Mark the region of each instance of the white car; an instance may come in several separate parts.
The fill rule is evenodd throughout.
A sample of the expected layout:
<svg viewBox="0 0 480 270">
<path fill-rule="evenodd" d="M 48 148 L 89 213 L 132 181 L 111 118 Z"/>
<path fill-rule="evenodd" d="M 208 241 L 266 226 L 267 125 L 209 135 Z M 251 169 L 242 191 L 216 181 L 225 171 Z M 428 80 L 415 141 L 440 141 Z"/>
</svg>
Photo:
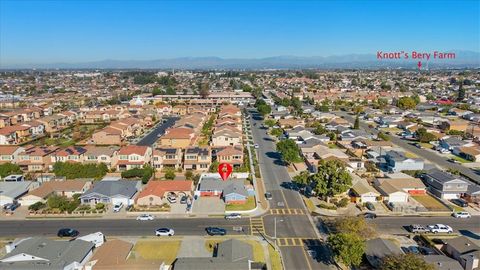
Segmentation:
<svg viewBox="0 0 480 270">
<path fill-rule="evenodd" d="M 259 145 L 258 144 L 254 144 L 254 148 L 257 149 L 259 148 Z"/>
<path fill-rule="evenodd" d="M 436 224 L 434 225 L 429 225 L 428 228 L 429 229 L 431 233 L 453 233 L 453 229 L 450 226 L 442 224 Z"/>
<path fill-rule="evenodd" d="M 471 214 L 467 212 L 455 212 L 454 214 L 453 212 L 453 217 L 458 218 L 471 218 Z"/>
<path fill-rule="evenodd" d="M 155 235 L 158 236 L 173 236 L 174 234 L 174 230 L 169 228 L 162 228 L 155 230 Z"/>
<path fill-rule="evenodd" d="M 123 203 L 117 203 L 119 204 L 115 204 L 113 207 L 113 211 L 115 212 L 119 212 L 123 207 Z"/>
<path fill-rule="evenodd" d="M 229 220 L 232 219 L 239 219 L 241 218 L 241 214 L 235 213 L 231 213 L 233 214 L 229 214 L 225 216 L 225 219 Z"/>
<path fill-rule="evenodd" d="M 153 215 L 147 214 L 143 214 L 139 216 L 135 219 L 137 220 L 142 221 L 150 221 L 154 219 Z"/>
</svg>

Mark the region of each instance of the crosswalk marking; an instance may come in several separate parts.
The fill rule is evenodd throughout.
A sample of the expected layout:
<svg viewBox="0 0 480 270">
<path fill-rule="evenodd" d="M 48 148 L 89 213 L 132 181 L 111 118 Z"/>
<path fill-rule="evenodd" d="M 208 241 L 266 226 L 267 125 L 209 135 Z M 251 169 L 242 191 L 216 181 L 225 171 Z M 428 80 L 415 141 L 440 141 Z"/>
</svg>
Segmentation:
<svg viewBox="0 0 480 270">
<path fill-rule="evenodd" d="M 265 234 L 265 229 L 264 225 L 263 220 L 262 218 L 250 218 L 250 229 L 251 235 L 260 235 Z"/>
<path fill-rule="evenodd" d="M 273 215 L 305 215 L 306 213 L 306 211 L 302 209 L 282 208 L 278 208 L 276 209 L 270 209 L 270 214 Z"/>
<path fill-rule="evenodd" d="M 319 239 L 305 238 L 278 238 L 277 237 L 276 242 L 279 247 L 284 247 L 303 246 L 320 246 L 321 244 L 320 240 Z"/>
</svg>

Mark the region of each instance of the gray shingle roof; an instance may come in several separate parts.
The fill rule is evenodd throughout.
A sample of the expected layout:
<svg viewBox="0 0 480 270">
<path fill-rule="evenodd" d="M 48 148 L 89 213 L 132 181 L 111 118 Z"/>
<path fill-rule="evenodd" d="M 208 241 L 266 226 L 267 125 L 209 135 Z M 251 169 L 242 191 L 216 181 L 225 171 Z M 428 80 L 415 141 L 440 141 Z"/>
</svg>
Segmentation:
<svg viewBox="0 0 480 270">
<path fill-rule="evenodd" d="M 116 181 L 100 181 L 95 183 L 93 188 L 84 193 L 81 197 L 85 197 L 93 193 L 101 194 L 110 197 L 117 195 L 121 195 L 130 198 L 137 192 L 137 187 L 138 181 L 120 180 Z"/>
</svg>

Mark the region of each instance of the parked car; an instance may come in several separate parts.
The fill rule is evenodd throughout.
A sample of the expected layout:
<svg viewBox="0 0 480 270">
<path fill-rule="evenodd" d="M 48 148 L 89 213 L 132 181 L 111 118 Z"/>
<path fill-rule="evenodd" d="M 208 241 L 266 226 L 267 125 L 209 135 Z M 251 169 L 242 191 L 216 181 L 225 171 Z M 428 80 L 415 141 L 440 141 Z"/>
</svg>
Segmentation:
<svg viewBox="0 0 480 270">
<path fill-rule="evenodd" d="M 214 227 L 207 227 L 206 230 L 207 234 L 211 236 L 217 235 L 221 235 L 222 236 L 226 235 L 226 230 L 222 228 Z"/>
<path fill-rule="evenodd" d="M 371 211 L 375 211 L 375 205 L 374 207 L 373 203 L 369 202 L 366 202 L 365 205 L 366 208 Z"/>
<path fill-rule="evenodd" d="M 416 254 L 416 255 L 420 254 L 420 251 L 418 247 L 416 246 L 409 246 L 407 249 L 407 253 L 409 253 Z"/>
<path fill-rule="evenodd" d="M 422 233 L 429 232 L 430 230 L 424 226 L 417 224 L 413 224 L 409 226 L 409 228 L 410 232 L 415 233 Z"/>
<path fill-rule="evenodd" d="M 450 226 L 442 224 L 437 224 L 433 225 L 429 225 L 428 228 L 432 233 L 453 233 L 453 229 Z"/>
<path fill-rule="evenodd" d="M 461 163 L 456 160 L 452 158 L 446 160 L 449 162 L 459 164 L 457 163 Z"/>
<path fill-rule="evenodd" d="M 171 196 L 167 196 L 167 199 L 169 203 L 176 203 L 177 199 L 176 197 Z"/>
<path fill-rule="evenodd" d="M 237 213 L 231 213 L 233 214 L 229 214 L 225 216 L 225 219 L 229 220 L 232 219 L 239 219 L 241 218 L 241 214 Z"/>
<path fill-rule="evenodd" d="M 270 192 L 266 192 L 265 195 L 266 200 L 272 200 L 273 198 L 271 193 Z"/>
<path fill-rule="evenodd" d="M 258 144 L 254 144 L 254 148 L 257 149 L 259 148 L 259 145 Z"/>
<path fill-rule="evenodd" d="M 418 143 L 414 145 L 416 146 L 416 147 L 420 149 L 422 149 L 423 148 L 421 144 Z"/>
<path fill-rule="evenodd" d="M 465 200 L 461 199 L 452 199 L 451 202 L 461 207 L 468 207 L 468 204 Z"/>
<path fill-rule="evenodd" d="M 365 213 L 364 216 L 365 219 L 374 219 L 378 216 L 374 213 Z"/>
<path fill-rule="evenodd" d="M 12 202 L 14 203 L 9 203 L 5 204 L 3 208 L 5 211 L 9 211 L 12 212 L 20 206 L 20 203 L 16 202 Z"/>
<path fill-rule="evenodd" d="M 62 228 L 57 232 L 57 236 L 60 237 L 77 237 L 79 235 L 79 231 L 75 230 L 76 229 L 66 228 Z"/>
<path fill-rule="evenodd" d="M 137 220 L 142 221 L 150 221 L 154 219 L 153 215 L 147 214 L 143 214 L 139 216 L 135 219 Z"/>
<path fill-rule="evenodd" d="M 187 196 L 183 196 L 182 198 L 181 196 L 180 203 L 183 204 L 187 204 L 188 198 Z"/>
<path fill-rule="evenodd" d="M 114 205 L 113 207 L 113 211 L 115 212 L 119 212 L 123 207 L 123 203 L 120 202 L 120 203 Z"/>
<path fill-rule="evenodd" d="M 436 254 L 435 250 L 432 249 L 427 247 L 419 247 L 420 253 L 424 255 L 437 255 L 437 252 Z"/>
<path fill-rule="evenodd" d="M 450 150 L 444 148 L 440 148 L 438 151 L 443 154 L 445 154 L 450 153 Z"/>
<path fill-rule="evenodd" d="M 174 230 L 169 228 L 160 228 L 156 230 L 155 231 L 155 235 L 158 236 L 173 236 L 174 234 Z"/>
<path fill-rule="evenodd" d="M 467 212 L 456 212 L 452 214 L 453 217 L 458 218 L 471 218 L 471 214 Z"/>
</svg>

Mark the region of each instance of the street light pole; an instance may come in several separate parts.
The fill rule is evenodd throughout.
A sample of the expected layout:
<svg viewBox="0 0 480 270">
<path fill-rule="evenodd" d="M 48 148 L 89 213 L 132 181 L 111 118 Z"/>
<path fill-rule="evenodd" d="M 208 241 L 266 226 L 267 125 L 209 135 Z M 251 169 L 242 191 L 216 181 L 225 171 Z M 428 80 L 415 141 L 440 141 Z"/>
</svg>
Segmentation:
<svg viewBox="0 0 480 270">
<path fill-rule="evenodd" d="M 274 239 L 276 240 L 277 239 L 277 235 L 276 224 L 277 224 L 276 217 L 274 217 Z"/>
</svg>

